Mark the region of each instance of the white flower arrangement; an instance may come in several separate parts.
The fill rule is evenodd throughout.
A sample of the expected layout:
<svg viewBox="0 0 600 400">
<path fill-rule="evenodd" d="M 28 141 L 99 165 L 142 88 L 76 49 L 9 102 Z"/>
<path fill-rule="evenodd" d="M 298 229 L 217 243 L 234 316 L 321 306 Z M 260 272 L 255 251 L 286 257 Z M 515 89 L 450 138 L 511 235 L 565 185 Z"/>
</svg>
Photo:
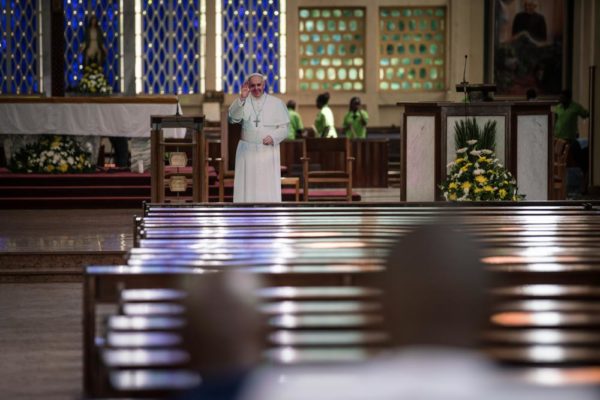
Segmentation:
<svg viewBox="0 0 600 400">
<path fill-rule="evenodd" d="M 84 151 L 73 137 L 56 135 L 42 135 L 37 142 L 28 145 L 24 147 L 15 154 L 9 165 L 9 169 L 13 172 L 42 173 L 71 173 L 90 172 L 94 170 L 90 160 L 91 156 L 90 152 Z"/>
</svg>

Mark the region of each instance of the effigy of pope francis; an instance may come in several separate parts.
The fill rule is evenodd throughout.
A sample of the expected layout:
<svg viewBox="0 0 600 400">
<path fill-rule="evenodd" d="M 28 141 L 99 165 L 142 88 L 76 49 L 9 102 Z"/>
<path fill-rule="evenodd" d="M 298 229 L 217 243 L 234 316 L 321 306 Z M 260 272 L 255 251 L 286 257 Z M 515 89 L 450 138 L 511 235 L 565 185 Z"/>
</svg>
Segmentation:
<svg viewBox="0 0 600 400">
<path fill-rule="evenodd" d="M 231 123 L 242 123 L 242 135 L 237 147 L 235 166 L 234 191 L 234 202 L 238 203 L 261 202 L 281 202 L 280 143 L 285 140 L 288 134 L 289 117 L 286 105 L 279 99 L 274 96 L 265 93 L 265 76 L 254 72 L 246 79 L 241 88 L 240 95 L 229 107 L 228 118 Z"/>
</svg>

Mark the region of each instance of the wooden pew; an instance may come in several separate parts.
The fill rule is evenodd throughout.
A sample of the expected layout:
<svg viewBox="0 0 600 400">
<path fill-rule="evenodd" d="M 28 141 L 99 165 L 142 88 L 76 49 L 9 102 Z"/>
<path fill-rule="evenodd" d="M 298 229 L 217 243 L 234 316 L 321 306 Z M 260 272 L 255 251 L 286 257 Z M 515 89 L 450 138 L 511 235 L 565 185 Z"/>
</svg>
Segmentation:
<svg viewBox="0 0 600 400">
<path fill-rule="evenodd" d="M 190 354 L 186 349 L 181 331 L 186 323 L 184 315 L 177 312 L 173 315 L 165 315 L 165 307 L 145 307 L 138 309 L 135 315 L 126 315 L 124 305 L 164 305 L 165 303 L 152 302 L 148 303 L 130 303 L 121 296 L 119 314 L 107 316 L 102 339 L 93 350 L 97 357 L 92 371 L 94 379 L 91 391 L 96 396 L 121 396 L 126 394 L 131 397 L 138 395 L 161 397 L 166 397 L 174 391 L 192 387 L 201 381 L 199 374 L 190 369 Z M 160 294 L 163 290 L 145 290 L 148 298 L 154 293 Z M 181 306 L 177 304 L 168 303 L 172 306 Z M 145 310 L 139 314 L 140 309 Z"/>
<path fill-rule="evenodd" d="M 388 139 L 374 139 L 361 139 L 351 140 L 352 152 L 356 159 L 356 164 L 353 170 L 353 177 L 354 187 L 364 188 L 369 187 L 388 187 L 388 175 L 389 143 Z M 287 168 L 287 171 L 301 173 L 302 139 L 296 140 L 286 140 L 280 144 L 281 152 L 281 164 Z M 339 169 L 338 160 L 333 159 L 326 151 L 319 154 L 315 154 L 311 163 L 319 164 L 322 170 L 328 170 Z"/>
<path fill-rule="evenodd" d="M 520 326 L 495 324 L 485 335 L 487 352 L 501 361 L 530 366 L 562 366 L 555 373 L 567 379 L 574 365 L 584 365 L 588 373 L 600 364 L 600 357 L 593 350 L 588 357 L 572 343 L 593 344 L 596 322 L 577 328 L 584 331 L 568 335 L 579 314 L 586 321 L 597 321 L 599 283 L 598 230 L 600 223 L 598 204 L 536 204 L 471 207 L 384 205 L 286 206 L 173 206 L 145 205 L 144 216 L 136 220 L 136 246 L 128 255 L 128 266 L 87 268 L 85 294 L 88 305 L 115 300 L 116 289 L 121 285 L 143 287 L 167 287 L 186 274 L 202 274 L 230 268 L 239 268 L 265 276 L 273 284 L 333 284 L 337 286 L 369 282 L 368 276 L 381 270 L 389 247 L 416 225 L 443 217 L 461 216 L 464 229 L 474 234 L 483 247 L 483 264 L 491 273 L 502 278 L 507 286 L 491 288 L 497 299 L 496 317 L 512 311 L 523 320 L 535 321 L 540 312 L 553 312 L 555 316 L 569 316 L 571 325 L 539 326 L 532 324 Z M 347 301 L 324 299 L 305 300 L 272 300 L 263 311 L 273 316 L 267 356 L 271 361 L 287 363 L 333 360 L 362 360 L 377 353 L 385 343 L 384 334 L 376 329 L 372 332 L 356 331 L 357 327 L 377 327 L 376 307 L 368 302 L 355 302 L 353 317 L 339 318 L 337 331 L 312 332 L 314 328 L 336 319 L 326 315 L 337 307 L 350 307 Z M 537 348 L 552 354 L 539 330 L 551 328 L 557 345 L 567 350 L 563 358 L 539 357 L 530 349 Z M 547 302 L 557 297 L 564 290 L 567 297 L 551 307 Z M 275 312 L 285 304 L 286 309 L 298 310 L 283 317 Z M 319 347 L 334 340 L 344 351 L 330 347 L 326 350 Z M 327 280 L 337 274 L 347 274 L 343 279 Z M 313 275 L 308 279 L 296 281 L 301 274 Z M 86 347 L 93 343 L 93 337 L 87 336 Z M 532 298 L 521 299 L 524 293 L 533 293 Z M 559 283 L 551 292 L 548 285 Z M 319 266 L 342 267 L 326 269 Z M 280 257 L 285 251 L 290 257 Z M 534 299 L 546 302 L 531 303 Z"/>
<path fill-rule="evenodd" d="M 100 368 L 95 370 L 94 374 L 107 376 L 103 386 L 98 390 L 99 394 L 105 393 L 109 395 L 148 396 L 164 397 L 176 391 L 192 388 L 201 382 L 201 378 L 198 372 L 183 368 L 174 368 L 171 364 L 169 369 L 163 367 L 151 369 L 149 365 L 145 364 L 137 368 L 126 367 L 110 368 L 105 364 L 106 368 Z M 184 307 L 181 302 L 185 299 L 186 293 L 182 291 L 173 289 L 126 289 L 120 291 L 118 314 L 122 316 L 131 317 L 162 318 L 163 323 L 165 316 L 179 318 L 183 317 Z M 125 331 L 121 329 L 107 329 L 104 334 L 103 349 L 149 349 L 174 350 L 179 351 L 184 345 L 183 335 L 179 330 L 180 324 L 167 325 L 160 329 L 152 331 L 141 329 Z"/>
<path fill-rule="evenodd" d="M 467 211 L 484 215 L 489 211 L 495 210 L 506 215 L 517 213 L 553 215 L 561 215 L 565 213 L 577 213 L 583 211 L 598 211 L 600 201 L 558 201 L 496 202 L 466 202 L 462 203 L 440 202 L 418 202 L 382 203 L 329 203 L 325 205 L 317 203 L 303 204 L 205 204 L 181 203 L 177 204 L 143 203 L 143 216 L 152 216 L 152 214 L 177 213 L 231 212 L 251 214 L 255 212 L 263 213 L 268 212 L 277 212 L 294 209 L 298 213 L 332 212 L 337 213 L 344 213 L 362 210 L 366 212 L 377 213 L 388 210 L 411 210 L 416 213 L 447 212 L 453 213 L 457 210 Z"/>
<path fill-rule="evenodd" d="M 319 360 L 325 362 L 349 361 L 348 355 L 373 353 L 382 348 L 388 338 L 382 331 L 364 330 L 362 326 L 371 326 L 380 322 L 380 317 L 375 313 L 380 307 L 377 301 L 381 291 L 369 288 L 350 287 L 265 287 L 255 293 L 262 301 L 257 312 L 263 312 L 272 319 L 268 324 L 274 327 L 265 339 L 265 360 L 286 364 L 299 361 L 313 354 L 313 358 L 322 350 Z M 92 370 L 94 377 L 93 394 L 111 396 L 126 394 L 130 396 L 153 394 L 163 396 L 175 390 L 185 388 L 164 381 L 165 377 L 183 375 L 185 383 L 200 382 L 201 375 L 194 381 L 192 371 L 188 369 L 189 356 L 180 335 L 186 323 L 179 317 L 166 317 L 151 314 L 149 307 L 143 317 L 122 315 L 125 308 L 120 307 L 119 315 L 109 315 L 103 340 L 105 344 L 99 348 L 101 358 Z M 119 304 L 160 304 L 175 291 L 155 288 L 142 290 L 122 290 L 119 295 Z M 322 315 L 325 309 L 341 313 L 339 321 L 330 320 L 322 327 L 313 325 L 309 331 L 303 326 L 281 326 L 280 322 L 289 317 L 292 310 L 294 317 L 308 319 Z M 290 310 L 288 303 L 291 298 L 299 308 Z M 278 354 L 288 354 L 292 352 L 297 356 L 280 358 Z M 142 303 L 130 301 L 132 292 Z M 146 379 L 159 379 L 159 384 L 144 381 Z M 137 375 L 140 380 L 135 382 L 128 381 Z M 348 330 L 348 321 L 354 329 Z M 334 303 L 328 303 L 324 301 L 333 299 Z"/>
<path fill-rule="evenodd" d="M 147 267 L 125 266 L 91 266 L 86 268 L 84 279 L 84 345 L 85 385 L 86 391 L 93 392 L 95 387 L 93 366 L 99 363 L 98 357 L 94 349 L 97 335 L 96 330 L 96 308 L 102 304 L 119 303 L 119 288 L 176 288 L 183 277 L 190 275 L 200 275 L 215 272 L 215 269 L 207 269 L 192 267 Z M 257 266 L 247 268 L 248 272 L 260 275 L 268 284 L 281 286 L 290 285 L 337 285 L 360 284 L 363 280 L 368 281 L 374 272 L 380 271 L 382 267 L 358 266 L 313 266 L 309 268 L 293 267 L 282 268 L 276 265 L 271 266 Z"/>
</svg>

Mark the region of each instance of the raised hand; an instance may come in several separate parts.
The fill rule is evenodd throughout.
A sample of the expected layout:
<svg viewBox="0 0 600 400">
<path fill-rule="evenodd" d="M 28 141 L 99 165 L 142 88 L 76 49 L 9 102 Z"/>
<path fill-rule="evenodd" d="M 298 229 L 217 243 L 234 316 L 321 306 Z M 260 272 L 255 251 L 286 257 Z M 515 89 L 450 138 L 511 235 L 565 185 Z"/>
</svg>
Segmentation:
<svg viewBox="0 0 600 400">
<path fill-rule="evenodd" d="M 240 98 L 241 100 L 245 100 L 248 96 L 250 92 L 249 82 L 247 81 L 245 81 L 242 86 L 240 94 Z"/>
</svg>

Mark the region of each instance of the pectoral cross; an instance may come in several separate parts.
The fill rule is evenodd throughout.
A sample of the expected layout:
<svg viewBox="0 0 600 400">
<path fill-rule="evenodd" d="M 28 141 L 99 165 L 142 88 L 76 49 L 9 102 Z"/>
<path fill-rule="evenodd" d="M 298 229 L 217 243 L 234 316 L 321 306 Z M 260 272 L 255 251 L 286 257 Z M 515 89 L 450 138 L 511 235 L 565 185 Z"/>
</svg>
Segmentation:
<svg viewBox="0 0 600 400">
<path fill-rule="evenodd" d="M 257 118 L 259 117 L 257 115 L 256 118 L 253 122 L 254 122 L 256 127 L 258 127 L 258 123 L 261 121 Z"/>
</svg>

